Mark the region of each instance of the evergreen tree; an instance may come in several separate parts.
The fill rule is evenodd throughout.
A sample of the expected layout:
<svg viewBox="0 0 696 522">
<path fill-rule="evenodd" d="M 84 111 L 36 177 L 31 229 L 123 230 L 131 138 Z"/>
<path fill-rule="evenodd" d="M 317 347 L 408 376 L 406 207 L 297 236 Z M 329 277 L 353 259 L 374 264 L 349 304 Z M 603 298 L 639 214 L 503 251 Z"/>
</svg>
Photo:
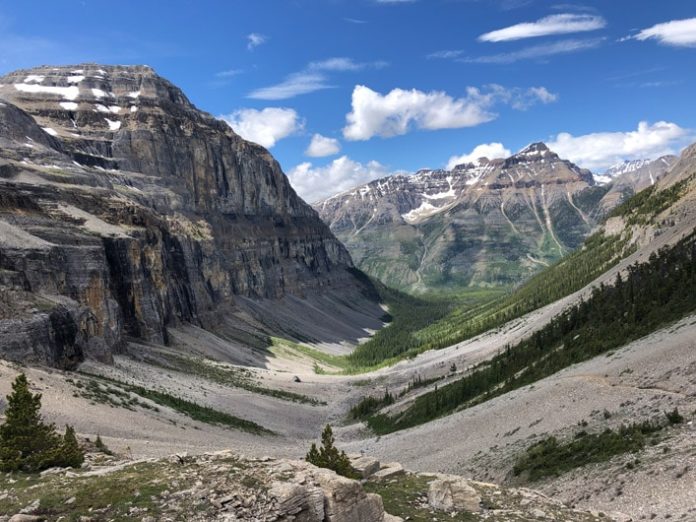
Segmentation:
<svg viewBox="0 0 696 522">
<path fill-rule="evenodd" d="M 66 430 L 61 443 L 58 449 L 58 454 L 56 459 L 53 464 L 56 466 L 78 468 L 84 463 L 84 454 L 79 446 L 73 426 L 66 426 Z"/>
<path fill-rule="evenodd" d="M 357 473 L 352 467 L 348 458 L 344 451 L 339 451 L 334 444 L 335 440 L 333 434 L 331 426 L 327 424 L 322 433 L 322 447 L 318 449 L 313 443 L 306 457 L 307 461 L 319 467 L 330 469 L 334 471 L 338 474 L 350 478 L 357 478 Z"/>
<path fill-rule="evenodd" d="M 8 472 L 17 471 L 35 472 L 55 466 L 79 466 L 82 462 L 83 456 L 71 427 L 64 438 L 58 435 L 53 424 L 45 424 L 40 416 L 41 394 L 32 394 L 25 374 L 20 374 L 12 385 L 12 393 L 7 396 L 8 405 L 5 412 L 6 420 L 0 427 L 0 471 Z"/>
</svg>

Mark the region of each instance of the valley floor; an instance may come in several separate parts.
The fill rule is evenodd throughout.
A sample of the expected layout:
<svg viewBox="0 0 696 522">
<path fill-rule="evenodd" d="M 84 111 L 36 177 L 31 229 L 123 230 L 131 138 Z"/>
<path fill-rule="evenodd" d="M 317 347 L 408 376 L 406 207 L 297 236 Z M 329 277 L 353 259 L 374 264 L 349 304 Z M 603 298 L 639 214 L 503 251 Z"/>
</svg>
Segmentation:
<svg viewBox="0 0 696 522">
<path fill-rule="evenodd" d="M 531 486 L 578 508 L 625 512 L 638 518 L 696 520 L 696 427 L 691 420 L 696 407 L 696 315 L 611 353 L 569 368 L 539 382 L 474 407 L 415 428 L 376 438 L 360 423 L 347 421 L 347 410 L 366 395 L 402 391 L 415 376 L 452 378 L 448 368 L 453 361 L 460 369 L 490 356 L 501 344 L 518 340 L 557 311 L 554 306 L 534 313 L 503 328 L 444 350 L 429 352 L 373 374 L 351 377 L 315 374 L 313 359 L 286 346 L 267 359 L 266 368 L 253 369 L 204 363 L 179 366 L 180 354 L 158 346 L 132 345 L 131 350 L 139 356 L 118 356 L 113 367 L 88 362 L 75 374 L 0 363 L 0 394 L 7 395 L 15 373 L 24 370 L 43 398 L 45 417 L 54 423 L 74 425 L 81 435 L 94 438 L 98 433 L 115 452 L 139 458 L 230 449 L 247 455 L 301 458 L 326 422 L 335 425 L 341 448 L 399 462 L 416 471 L 456 473 L 478 480 L 513 483 L 511 469 L 515 459 L 531 444 L 545 436 L 572 437 L 579 423 L 586 422 L 588 432 L 653 418 L 677 407 L 690 419 L 684 426 L 670 431 L 669 438 L 637 455 L 619 456 L 606 463 L 583 468 Z M 256 423 L 274 434 L 258 434 L 200 422 L 166 405 L 135 394 L 136 386 L 157 391 Z M 401 408 L 422 390 L 409 391 L 393 408 Z M 632 470 L 625 465 L 637 457 L 641 463 Z M 131 402 L 120 400 L 122 392 L 129 394 Z"/>
</svg>

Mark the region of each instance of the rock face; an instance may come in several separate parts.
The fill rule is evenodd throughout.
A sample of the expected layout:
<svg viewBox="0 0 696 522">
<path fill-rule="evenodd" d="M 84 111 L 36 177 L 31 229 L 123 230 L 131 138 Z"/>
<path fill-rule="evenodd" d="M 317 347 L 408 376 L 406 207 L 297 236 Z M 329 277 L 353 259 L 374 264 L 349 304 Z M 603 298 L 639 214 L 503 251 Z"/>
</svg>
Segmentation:
<svg viewBox="0 0 696 522">
<path fill-rule="evenodd" d="M 57 366 L 72 367 L 86 355 L 108 360 L 128 336 L 166 344 L 170 327 L 189 322 L 233 339 L 250 337 L 250 330 L 296 336 L 300 332 L 292 318 L 307 321 L 307 311 L 320 302 L 333 313 L 322 333 L 332 330 L 346 336 L 360 336 L 364 327 L 378 327 L 380 313 L 373 287 L 353 269 L 350 255 L 313 210 L 295 194 L 275 159 L 264 149 L 239 137 L 228 125 L 196 109 L 179 89 L 147 67 L 81 65 L 70 67 L 45 67 L 12 73 L 0 79 L 0 290 L 0 354 L 17 359 L 33 358 Z M 267 309 L 275 306 L 283 319 L 264 329 Z M 239 317 L 253 316 L 254 329 L 240 322 Z"/>
<path fill-rule="evenodd" d="M 461 477 L 442 475 L 439 476 L 429 484 L 428 495 L 428 503 L 434 509 L 447 512 L 457 511 L 476 512 L 480 511 L 480 506 L 481 498 L 473 487 L 469 485 L 467 481 Z"/>
<path fill-rule="evenodd" d="M 551 263 L 581 243 L 595 223 L 593 212 L 598 201 L 609 189 L 596 186 L 592 173 L 558 157 L 542 143 L 535 143 L 509 158 L 490 161 L 482 157 L 476 164 L 459 165 L 452 170 L 421 171 L 412 176 L 399 175 L 378 180 L 315 204 L 316 209 L 335 234 L 346 244 L 359 267 L 393 286 L 408 290 L 424 290 L 471 286 L 510 285 L 521 281 L 542 267 Z"/>
</svg>

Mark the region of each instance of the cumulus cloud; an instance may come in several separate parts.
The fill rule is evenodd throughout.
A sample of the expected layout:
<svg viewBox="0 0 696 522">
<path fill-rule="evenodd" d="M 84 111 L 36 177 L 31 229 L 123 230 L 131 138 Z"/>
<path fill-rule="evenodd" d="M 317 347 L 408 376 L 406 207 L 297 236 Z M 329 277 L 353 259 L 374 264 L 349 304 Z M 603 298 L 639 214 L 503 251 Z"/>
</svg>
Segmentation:
<svg viewBox="0 0 696 522">
<path fill-rule="evenodd" d="M 395 89 L 384 95 L 362 85 L 357 85 L 352 94 L 352 111 L 346 116 L 347 124 L 343 130 L 344 138 L 353 141 L 365 141 L 375 136 L 388 137 L 405 134 L 414 128 L 430 130 L 471 127 L 493 120 L 497 117 L 491 110 L 496 103 L 508 104 L 517 109 L 525 109 L 537 102 L 548 103 L 554 101 L 557 97 L 541 86 L 530 89 L 508 89 L 498 85 L 487 86 L 483 89 L 468 87 L 466 97 L 454 98 L 445 92 L 437 91 L 425 92 L 414 89 L 410 90 Z"/>
<path fill-rule="evenodd" d="M 498 158 L 505 158 L 512 155 L 511 151 L 503 146 L 503 144 L 496 142 L 478 145 L 470 153 L 457 156 L 452 156 L 447 163 L 447 169 L 451 170 L 458 165 L 468 163 L 476 163 L 478 159 L 483 158 L 493 159 Z"/>
<path fill-rule="evenodd" d="M 231 114 L 219 117 L 225 121 L 241 136 L 245 139 L 259 144 L 267 148 L 271 148 L 280 140 L 294 134 L 302 129 L 303 125 L 296 111 L 288 108 L 275 108 L 271 107 L 260 110 L 252 109 L 244 109 L 236 111 Z"/>
<path fill-rule="evenodd" d="M 308 202 L 314 202 L 382 177 L 392 174 L 385 166 L 376 161 L 365 163 L 356 162 L 347 156 L 343 156 L 322 167 L 316 167 L 310 162 L 301 163 L 292 169 L 287 175 L 292 185 L 300 196 Z"/>
<path fill-rule="evenodd" d="M 653 39 L 657 40 L 659 43 L 672 46 L 689 47 L 696 47 L 696 18 L 689 18 L 691 19 L 675 20 L 658 24 L 646 29 L 644 29 L 637 34 L 626 39 L 634 39 L 642 41 Z"/>
<path fill-rule="evenodd" d="M 624 132 L 600 132 L 577 136 L 567 133 L 560 133 L 551 141 L 547 143 L 550 148 L 561 156 L 592 170 L 602 170 L 625 160 L 652 158 L 678 152 L 680 148 L 693 138 L 693 134 L 675 123 L 660 121 L 653 124 L 644 121 L 639 123 L 636 130 Z"/>
<path fill-rule="evenodd" d="M 311 157 L 324 157 L 333 155 L 338 153 L 341 148 L 338 140 L 337 139 L 325 137 L 320 134 L 314 134 L 310 143 L 304 155 Z"/>
<path fill-rule="evenodd" d="M 264 35 L 259 33 L 252 33 L 247 36 L 247 49 L 252 50 L 266 42 L 268 38 Z"/>
<path fill-rule="evenodd" d="M 511 41 L 529 38 L 553 35 L 592 31 L 604 28 L 607 22 L 600 16 L 585 14 L 565 14 L 549 15 L 534 22 L 521 23 L 483 34 L 477 40 L 484 42 L 498 42 Z"/>
</svg>

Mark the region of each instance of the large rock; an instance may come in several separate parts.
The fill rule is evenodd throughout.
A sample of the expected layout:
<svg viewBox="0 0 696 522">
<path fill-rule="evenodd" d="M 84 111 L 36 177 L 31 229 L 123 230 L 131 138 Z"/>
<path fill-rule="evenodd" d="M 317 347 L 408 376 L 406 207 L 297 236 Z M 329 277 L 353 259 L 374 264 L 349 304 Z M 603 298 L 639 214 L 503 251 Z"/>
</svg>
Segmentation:
<svg viewBox="0 0 696 522">
<path fill-rule="evenodd" d="M 349 455 L 351 465 L 364 479 L 368 478 L 380 470 L 380 461 L 372 457 L 361 455 Z"/>
<path fill-rule="evenodd" d="M 372 478 L 378 480 L 382 480 L 392 478 L 401 475 L 405 473 L 403 466 L 399 463 L 393 462 L 383 465 L 381 469 L 373 474 Z"/>
<path fill-rule="evenodd" d="M 269 496 L 275 499 L 275 512 L 280 520 L 292 520 L 296 522 L 383 522 L 385 515 L 381 496 L 366 493 L 359 482 L 338 475 L 332 471 L 318 468 L 310 465 L 284 462 L 280 465 L 297 472 L 291 482 L 274 482 L 269 489 Z"/>
<path fill-rule="evenodd" d="M 466 479 L 456 476 L 440 475 L 429 484 L 428 497 L 428 504 L 434 509 L 447 512 L 458 511 L 476 512 L 480 511 L 480 506 L 481 498 L 473 487 L 469 485 Z"/>
<path fill-rule="evenodd" d="M 382 522 L 384 518 L 384 509 L 382 499 L 379 495 L 365 493 L 359 482 L 339 476 L 329 470 L 319 470 L 314 473 L 314 477 L 318 484 L 324 492 L 325 522 Z"/>
</svg>

